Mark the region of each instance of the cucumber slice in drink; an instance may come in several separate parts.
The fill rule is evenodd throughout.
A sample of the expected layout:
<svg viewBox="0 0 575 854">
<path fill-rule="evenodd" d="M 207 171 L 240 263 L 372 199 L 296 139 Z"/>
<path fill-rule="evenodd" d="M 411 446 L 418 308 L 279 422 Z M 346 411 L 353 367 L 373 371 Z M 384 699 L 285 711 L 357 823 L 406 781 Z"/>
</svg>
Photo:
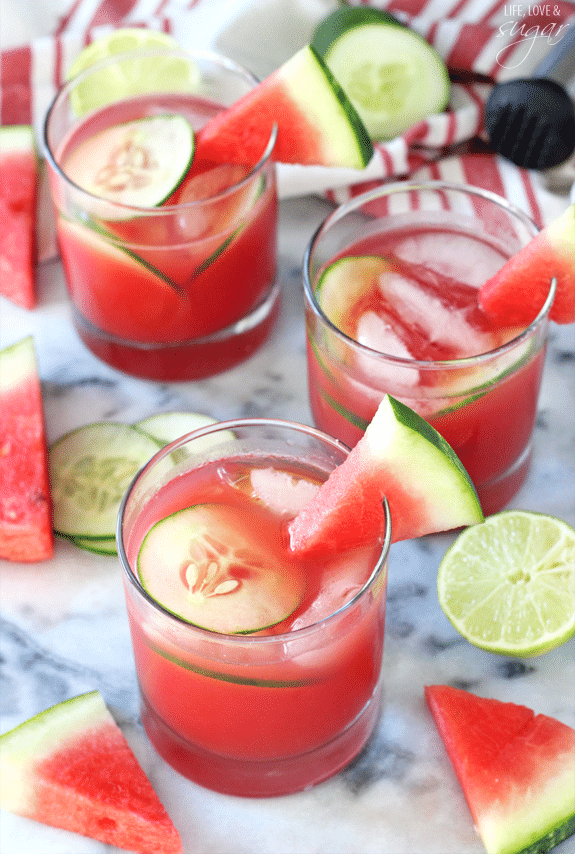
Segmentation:
<svg viewBox="0 0 575 854">
<path fill-rule="evenodd" d="M 377 140 L 395 137 L 420 120 L 433 113 L 441 112 L 447 105 L 450 93 L 450 83 L 447 68 L 442 58 L 421 36 L 404 26 L 390 15 L 380 10 L 359 6 L 338 8 L 320 24 L 313 36 L 312 43 L 339 82 L 357 111 L 372 139 Z"/>
<path fill-rule="evenodd" d="M 363 297 L 368 295 L 372 288 L 377 288 L 377 281 L 384 272 L 393 268 L 393 264 L 381 256 L 348 256 L 335 261 L 324 270 L 319 279 L 316 289 L 316 298 L 326 317 L 339 329 L 348 334 L 353 335 L 353 331 L 349 329 L 349 315 L 358 301 Z"/>
<path fill-rule="evenodd" d="M 149 435 L 131 426 L 114 422 L 97 422 L 76 429 L 64 435 L 52 445 L 49 451 L 49 461 L 53 508 L 53 525 L 57 533 L 74 538 L 114 538 L 119 505 L 126 490 L 138 470 L 158 451 L 160 444 Z"/>
<path fill-rule="evenodd" d="M 292 614 L 303 598 L 305 583 L 303 574 L 290 562 L 284 562 L 279 553 L 254 526 L 251 515 L 240 508 L 214 504 L 201 504 L 183 509 L 162 520 L 150 529 L 141 546 L 137 561 L 137 571 L 144 588 L 162 607 L 189 623 L 214 632 L 229 634 L 253 633 L 281 622 Z"/>
<path fill-rule="evenodd" d="M 182 116 L 174 113 L 143 118 L 109 127 L 95 134 L 77 147 L 65 161 L 64 168 L 69 178 L 76 184 L 94 196 L 124 205 L 151 208 L 160 205 L 178 188 L 190 167 L 194 152 L 194 133 L 190 123 Z"/>
</svg>

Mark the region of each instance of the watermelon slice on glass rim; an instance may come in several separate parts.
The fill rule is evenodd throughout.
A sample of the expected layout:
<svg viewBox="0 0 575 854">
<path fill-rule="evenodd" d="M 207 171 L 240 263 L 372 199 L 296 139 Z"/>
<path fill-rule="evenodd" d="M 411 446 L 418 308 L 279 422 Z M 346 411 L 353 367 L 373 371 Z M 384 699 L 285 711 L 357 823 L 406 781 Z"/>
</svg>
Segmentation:
<svg viewBox="0 0 575 854">
<path fill-rule="evenodd" d="M 235 164 L 256 164 L 265 148 L 275 123 L 278 129 L 272 160 L 284 163 L 347 167 L 361 169 L 368 163 L 373 153 L 373 145 L 359 116 L 338 82 L 314 48 L 307 44 L 274 72 L 232 105 L 212 118 L 196 135 L 196 161 Z"/>
<path fill-rule="evenodd" d="M 524 706 L 476 696 L 466 691 L 445 685 L 433 685 L 425 687 L 425 697 L 467 801 L 477 829 L 489 854 L 542 854 L 575 833 L 575 730 L 556 719 L 535 712 Z"/>
<path fill-rule="evenodd" d="M 341 465 L 334 470 L 313 497 L 289 524 L 290 549 L 296 554 L 342 550 L 375 540 L 381 532 L 383 521 L 382 503 L 384 495 L 389 504 L 393 542 L 482 522 L 483 516 L 475 488 L 458 458 L 449 445 L 430 424 L 404 404 L 386 394 L 364 434 Z"/>
<path fill-rule="evenodd" d="M 495 275 L 482 285 L 479 292 L 479 304 L 485 313 L 504 325 L 527 325 L 532 322 L 544 303 L 553 277 L 557 280 L 556 294 L 549 315 L 552 320 L 560 324 L 575 323 L 575 204 L 572 204 L 561 216 L 549 224 L 503 266 Z"/>
<path fill-rule="evenodd" d="M 2 782 L 0 804 L 3 809 L 39 822 L 78 833 L 139 854 L 182 854 L 181 838 L 99 693 L 95 691 L 71 699 L 48 709 L 0 737 L 0 773 Z"/>
</svg>

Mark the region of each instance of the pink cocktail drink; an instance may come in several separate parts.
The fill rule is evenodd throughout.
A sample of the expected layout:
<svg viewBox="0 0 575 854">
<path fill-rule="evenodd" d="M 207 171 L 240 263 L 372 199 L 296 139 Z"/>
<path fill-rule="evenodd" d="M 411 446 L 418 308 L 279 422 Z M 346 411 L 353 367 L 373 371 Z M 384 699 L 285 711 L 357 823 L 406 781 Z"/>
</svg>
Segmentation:
<svg viewBox="0 0 575 854">
<path fill-rule="evenodd" d="M 144 468 L 125 499 L 119 522 L 119 550 L 125 570 L 126 595 L 145 729 L 159 753 L 182 774 L 210 788 L 238 795 L 269 796 L 295 791 L 324 780 L 345 766 L 361 749 L 375 726 L 380 706 L 379 680 L 383 646 L 387 551 L 390 537 L 389 524 L 384 539 L 336 556 L 296 559 L 288 549 L 287 524 L 347 453 L 340 444 L 310 427 L 257 419 L 227 423 L 202 429 L 160 453 Z M 167 593 L 158 580 L 179 537 L 170 526 L 167 550 L 153 545 L 163 526 L 185 519 L 186 538 L 201 517 L 202 534 L 184 547 L 185 561 L 177 560 L 176 580 Z"/>
<path fill-rule="evenodd" d="M 194 64 L 189 91 L 151 90 L 107 104 L 78 117 L 74 92 L 98 73 L 98 65 L 70 83 L 58 94 L 47 120 L 46 136 L 52 191 L 56 206 L 59 242 L 76 328 L 85 344 L 104 361 L 130 374 L 156 380 L 182 380 L 207 376 L 226 369 L 246 358 L 266 339 L 277 316 L 279 292 L 276 274 L 277 201 L 274 164 L 269 159 L 274 145 L 273 135 L 257 166 L 198 162 L 193 155 L 193 136 L 188 159 L 181 146 L 191 144 L 177 123 L 197 131 L 216 113 L 256 84 L 247 72 L 221 58 L 199 55 L 175 54 L 177 62 Z M 162 156 L 175 172 L 157 198 L 140 190 Z M 141 140 L 140 128 L 152 128 L 154 145 Z M 157 58 L 165 61 L 165 50 Z"/>
<path fill-rule="evenodd" d="M 498 511 L 514 496 L 527 475 L 545 352 L 551 295 L 529 328 L 498 328 L 479 309 L 478 288 L 538 231 L 533 223 L 503 200 L 482 191 L 433 182 L 428 185 L 392 184 L 341 207 L 322 225 L 308 249 L 304 271 L 306 306 L 310 402 L 316 426 L 352 446 L 358 441 L 385 392 L 401 400 L 429 421 L 452 446 L 475 483 L 485 514 Z"/>
</svg>

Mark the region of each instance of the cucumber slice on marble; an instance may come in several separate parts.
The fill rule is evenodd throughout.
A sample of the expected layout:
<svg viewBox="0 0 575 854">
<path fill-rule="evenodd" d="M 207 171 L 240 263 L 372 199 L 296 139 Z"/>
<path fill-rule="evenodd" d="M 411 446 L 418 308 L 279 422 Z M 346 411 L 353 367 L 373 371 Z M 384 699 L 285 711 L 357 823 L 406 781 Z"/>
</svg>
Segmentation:
<svg viewBox="0 0 575 854">
<path fill-rule="evenodd" d="M 284 562 L 278 552 L 267 543 L 261 531 L 254 531 L 252 515 L 237 507 L 214 504 L 199 504 L 175 512 L 152 527 L 143 540 L 137 559 L 137 573 L 144 588 L 163 608 L 189 623 L 210 631 L 227 634 L 248 634 L 267 628 L 283 621 L 298 607 L 304 595 L 305 581 L 303 573 L 291 562 Z"/>
<path fill-rule="evenodd" d="M 338 9 L 321 22 L 313 35 L 312 43 L 339 82 L 361 118 L 372 140 L 392 139 L 429 114 L 441 112 L 447 105 L 450 93 L 450 83 L 447 68 L 442 58 L 428 42 L 384 11 L 362 6 L 346 6 Z"/>
<path fill-rule="evenodd" d="M 119 506 L 125 492 L 138 470 L 156 453 L 161 445 L 152 436 L 132 426 L 114 422 L 95 422 L 71 431 L 53 443 L 49 450 L 49 462 L 53 509 L 53 525 L 57 533 L 74 538 L 99 537 L 112 539 L 115 535 L 116 523 Z"/>
<path fill-rule="evenodd" d="M 188 411 L 168 411 L 154 414 L 138 422 L 136 426 L 150 435 L 160 443 L 165 445 L 191 432 L 208 425 L 216 423 L 215 419 L 199 413 Z"/>
<path fill-rule="evenodd" d="M 67 175 L 75 184 L 97 197 L 106 199 L 123 205 L 150 208 L 162 204 L 178 187 L 189 170 L 194 154 L 194 133 L 190 124 L 182 115 L 167 114 L 147 117 L 109 127 L 93 135 L 78 146 L 67 159 L 64 166 Z"/>
</svg>

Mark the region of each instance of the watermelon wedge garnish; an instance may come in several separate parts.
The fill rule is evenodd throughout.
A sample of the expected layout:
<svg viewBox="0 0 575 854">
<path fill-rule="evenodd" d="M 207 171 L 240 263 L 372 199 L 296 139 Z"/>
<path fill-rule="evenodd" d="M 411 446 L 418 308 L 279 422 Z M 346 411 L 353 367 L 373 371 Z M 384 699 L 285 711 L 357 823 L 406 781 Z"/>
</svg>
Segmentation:
<svg viewBox="0 0 575 854">
<path fill-rule="evenodd" d="M 25 562 L 41 561 L 53 555 L 53 537 L 47 451 L 42 396 L 33 337 L 27 337 L 0 351 L 0 558 Z"/>
<path fill-rule="evenodd" d="M 386 394 L 362 437 L 341 465 L 334 470 L 315 495 L 289 524 L 290 547 L 294 553 L 341 550 L 375 540 L 380 535 L 383 522 L 382 498 L 387 497 L 391 515 L 392 542 L 481 522 L 483 515 L 474 486 L 455 453 L 431 425 L 404 404 Z"/>
<path fill-rule="evenodd" d="M 366 130 L 355 109 L 325 63 L 312 46 L 306 45 L 279 68 L 231 106 L 211 119 L 196 135 L 196 159 L 219 163 L 255 165 L 263 156 L 275 123 L 279 131 L 271 158 L 278 162 L 361 168 L 368 163 L 373 153 L 373 147 Z"/>
<path fill-rule="evenodd" d="M 575 322 L 575 204 L 572 204 L 560 217 L 549 224 L 479 289 L 479 303 L 484 312 L 503 325 L 527 325 L 533 321 L 543 306 L 548 293 L 552 276 L 557 279 L 556 294 L 550 312 L 550 318 L 561 325 Z"/>
<path fill-rule="evenodd" d="M 575 833 L 575 730 L 555 719 L 533 711 L 525 706 L 478 697 L 463 690 L 444 685 L 433 685 L 425 688 L 426 699 L 469 806 L 477 829 L 489 854 L 542 854 Z"/>
<path fill-rule="evenodd" d="M 1 126 L 0 131 L 0 293 L 15 303 L 26 308 L 33 308 L 36 302 L 34 271 L 35 251 L 35 218 L 38 175 L 38 161 L 33 130 L 31 126 Z"/>
<path fill-rule="evenodd" d="M 99 693 L 95 691 L 79 696 L 48 709 L 0 737 L 0 805 L 4 809 L 49 825 L 78 833 L 118 847 L 143 854 L 181 854 L 181 840 L 166 811 Z"/>
</svg>

